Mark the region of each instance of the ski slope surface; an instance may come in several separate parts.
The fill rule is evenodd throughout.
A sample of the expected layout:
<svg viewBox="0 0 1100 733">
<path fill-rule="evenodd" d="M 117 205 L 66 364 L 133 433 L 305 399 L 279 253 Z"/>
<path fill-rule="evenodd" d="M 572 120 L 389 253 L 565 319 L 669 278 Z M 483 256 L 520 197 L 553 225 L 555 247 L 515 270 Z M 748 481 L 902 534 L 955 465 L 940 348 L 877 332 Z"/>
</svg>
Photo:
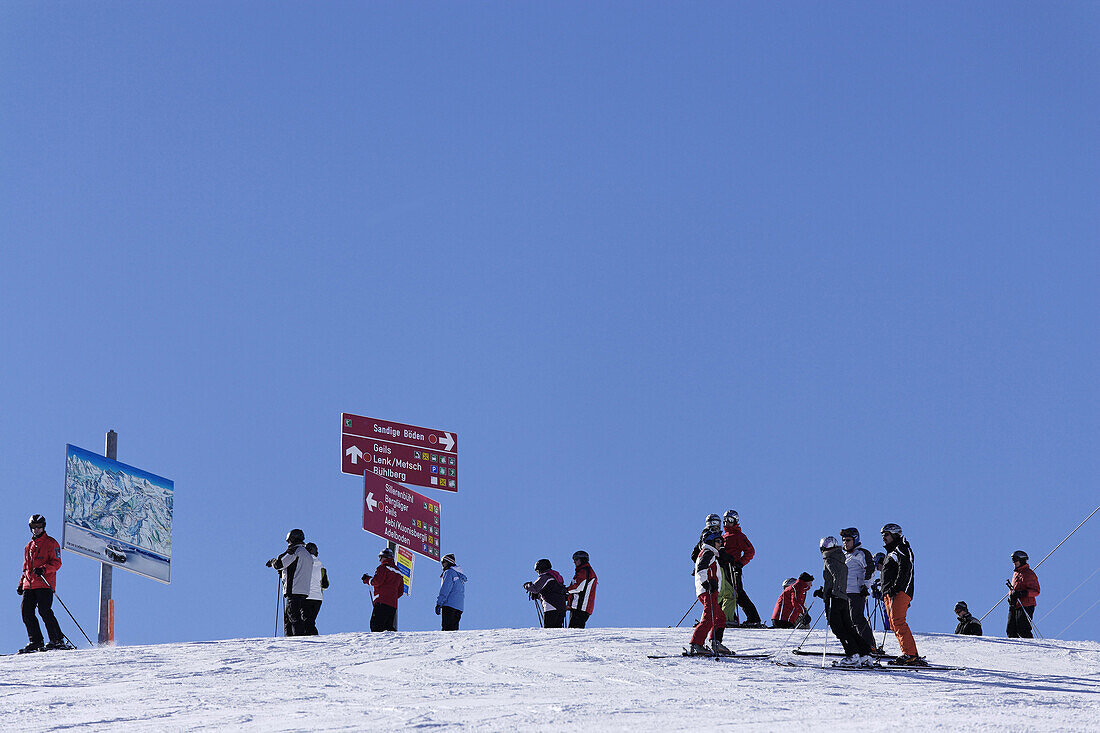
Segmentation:
<svg viewBox="0 0 1100 733">
<path fill-rule="evenodd" d="M 0 725 L 9 730 L 165 731 L 207 729 L 273 731 L 386 730 L 461 726 L 479 730 L 681 730 L 714 727 L 743 730 L 1100 730 L 1100 643 L 917 634 L 918 647 L 931 662 L 968 668 L 961 671 L 821 669 L 821 657 L 794 656 L 789 652 L 805 635 L 805 631 L 729 630 L 724 641 L 740 652 L 775 652 L 775 659 L 808 666 L 788 668 L 771 660 L 647 659 L 647 654 L 678 653 L 690 634 L 685 629 L 601 629 L 579 630 L 502 629 L 453 632 L 348 633 L 317 637 L 233 640 L 51 652 L 0 657 Z M 823 633 L 815 630 L 802 648 L 822 650 Z"/>
</svg>

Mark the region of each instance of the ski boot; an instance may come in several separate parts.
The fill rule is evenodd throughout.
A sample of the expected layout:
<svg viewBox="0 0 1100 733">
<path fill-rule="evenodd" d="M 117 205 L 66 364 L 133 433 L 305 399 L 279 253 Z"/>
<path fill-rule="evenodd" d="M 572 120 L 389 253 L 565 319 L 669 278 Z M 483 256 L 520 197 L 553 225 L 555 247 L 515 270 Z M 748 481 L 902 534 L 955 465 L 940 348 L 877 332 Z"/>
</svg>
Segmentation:
<svg viewBox="0 0 1100 733">
<path fill-rule="evenodd" d="M 21 654 L 37 652 L 45 650 L 45 645 L 40 641 L 33 641 L 18 651 L 17 653 Z"/>
<path fill-rule="evenodd" d="M 711 643 L 711 650 L 715 656 L 733 656 L 734 652 L 729 649 L 720 641 L 714 638 Z"/>
<path fill-rule="evenodd" d="M 887 664 L 899 666 L 927 666 L 927 663 L 921 657 L 914 655 L 908 655 L 904 654 L 890 661 Z"/>
<path fill-rule="evenodd" d="M 55 650 L 72 650 L 77 648 L 65 639 L 55 641 L 51 641 L 45 644 L 44 650 L 48 651 Z"/>
<path fill-rule="evenodd" d="M 712 652 L 704 646 L 699 644 L 691 643 L 685 651 L 686 656 L 712 656 Z"/>
<path fill-rule="evenodd" d="M 858 655 L 849 655 L 833 662 L 833 666 L 840 667 L 855 667 L 859 665 L 859 659 Z"/>
<path fill-rule="evenodd" d="M 858 666 L 861 667 L 873 668 L 879 666 L 874 656 L 870 655 L 860 655 L 858 658 Z"/>
</svg>

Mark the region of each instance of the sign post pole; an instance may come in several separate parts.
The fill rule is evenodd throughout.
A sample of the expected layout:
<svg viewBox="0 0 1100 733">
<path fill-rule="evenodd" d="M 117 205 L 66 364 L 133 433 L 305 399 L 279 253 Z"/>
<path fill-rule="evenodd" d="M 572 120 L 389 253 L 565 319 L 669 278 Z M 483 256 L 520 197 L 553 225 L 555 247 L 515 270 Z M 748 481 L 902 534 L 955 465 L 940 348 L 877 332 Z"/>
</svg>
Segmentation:
<svg viewBox="0 0 1100 733">
<path fill-rule="evenodd" d="M 113 643 L 112 595 L 113 567 L 107 563 L 101 563 L 101 574 L 99 608 L 98 644 L 102 646 Z M 110 429 L 106 435 L 106 443 L 105 456 L 112 460 L 117 460 L 117 433 Z"/>
</svg>

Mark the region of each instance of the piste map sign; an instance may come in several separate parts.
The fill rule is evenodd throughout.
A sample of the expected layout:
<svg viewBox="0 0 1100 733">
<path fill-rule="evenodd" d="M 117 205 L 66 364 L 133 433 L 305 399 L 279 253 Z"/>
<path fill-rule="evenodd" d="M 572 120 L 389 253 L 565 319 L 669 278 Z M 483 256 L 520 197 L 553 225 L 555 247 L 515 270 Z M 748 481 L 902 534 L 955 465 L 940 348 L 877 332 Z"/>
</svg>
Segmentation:
<svg viewBox="0 0 1100 733">
<path fill-rule="evenodd" d="M 395 482 L 458 492 L 457 435 L 451 432 L 414 426 L 345 413 L 341 414 L 341 456 L 343 473 L 360 476 L 366 473 L 372 473 Z"/>
<path fill-rule="evenodd" d="M 441 515 L 439 502 L 368 471 L 364 473 L 363 530 L 437 561 L 440 559 L 440 531 Z"/>
</svg>

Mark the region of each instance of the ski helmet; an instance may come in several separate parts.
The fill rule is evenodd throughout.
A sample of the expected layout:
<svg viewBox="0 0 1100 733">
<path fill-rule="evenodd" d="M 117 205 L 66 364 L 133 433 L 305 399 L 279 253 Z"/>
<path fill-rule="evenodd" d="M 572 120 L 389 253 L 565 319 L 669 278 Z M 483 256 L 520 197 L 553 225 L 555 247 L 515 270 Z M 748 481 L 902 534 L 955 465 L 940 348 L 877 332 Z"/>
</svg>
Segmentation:
<svg viewBox="0 0 1100 733">
<path fill-rule="evenodd" d="M 877 552 L 873 557 L 876 566 L 880 564 L 885 560 L 886 556 L 884 552 Z"/>
<path fill-rule="evenodd" d="M 819 543 L 819 549 L 823 551 L 838 547 L 839 545 L 837 539 L 833 536 L 826 536 L 821 539 Z"/>
<path fill-rule="evenodd" d="M 709 544 L 721 539 L 721 533 L 715 529 L 710 527 L 707 527 L 701 532 L 700 539 L 702 543 Z"/>
<path fill-rule="evenodd" d="M 802 572 L 799 577 L 799 580 L 809 583 L 813 583 L 815 577 L 806 572 Z"/>
<path fill-rule="evenodd" d="M 34 514 L 29 518 L 28 522 L 28 526 L 32 527 L 37 526 L 41 526 L 43 529 L 46 525 L 46 520 L 44 516 L 40 514 Z"/>
<path fill-rule="evenodd" d="M 392 559 L 394 555 L 393 551 L 388 547 L 381 550 L 378 557 L 381 559 L 383 558 Z"/>
<path fill-rule="evenodd" d="M 721 526 L 721 519 L 718 514 L 714 513 L 710 513 L 706 518 L 705 522 L 705 526 L 709 528 L 714 527 L 716 528 Z"/>
<path fill-rule="evenodd" d="M 785 589 L 797 582 L 796 578 L 791 577 L 783 580 L 783 588 Z"/>
<path fill-rule="evenodd" d="M 576 563 L 576 561 L 589 562 L 589 556 L 587 552 L 583 550 L 579 550 L 573 553 L 572 558 Z"/>
<path fill-rule="evenodd" d="M 445 555 L 441 559 L 441 564 L 446 563 L 450 565 L 457 565 L 454 554 L 450 553 Z"/>
<path fill-rule="evenodd" d="M 888 533 L 898 537 L 903 537 L 903 532 L 900 525 L 893 523 L 889 523 L 884 525 L 880 531 L 880 534 L 886 534 Z"/>
<path fill-rule="evenodd" d="M 551 560 L 544 558 L 537 561 L 534 567 L 535 572 L 540 574 L 547 571 L 552 568 Z"/>
<path fill-rule="evenodd" d="M 851 538 L 857 546 L 860 544 L 860 535 L 858 529 L 853 527 L 849 527 L 841 530 L 840 535 L 841 539 Z"/>
<path fill-rule="evenodd" d="M 960 610 L 968 612 L 967 604 L 963 601 L 959 601 L 954 608 L 954 609 L 957 614 Z"/>
<path fill-rule="evenodd" d="M 1012 554 L 1011 558 L 1013 562 L 1019 561 L 1025 563 L 1027 563 L 1029 559 L 1027 553 L 1022 550 L 1017 550 Z"/>
<path fill-rule="evenodd" d="M 305 536 L 303 530 L 297 528 L 289 531 L 285 540 L 289 544 L 297 544 L 305 542 Z"/>
<path fill-rule="evenodd" d="M 723 516 L 723 523 L 739 524 L 739 517 L 738 513 L 734 510 L 730 509 L 725 512 Z"/>
<path fill-rule="evenodd" d="M 311 542 L 306 544 L 306 550 L 312 555 L 316 557 L 318 554 L 318 549 L 315 543 Z"/>
</svg>

